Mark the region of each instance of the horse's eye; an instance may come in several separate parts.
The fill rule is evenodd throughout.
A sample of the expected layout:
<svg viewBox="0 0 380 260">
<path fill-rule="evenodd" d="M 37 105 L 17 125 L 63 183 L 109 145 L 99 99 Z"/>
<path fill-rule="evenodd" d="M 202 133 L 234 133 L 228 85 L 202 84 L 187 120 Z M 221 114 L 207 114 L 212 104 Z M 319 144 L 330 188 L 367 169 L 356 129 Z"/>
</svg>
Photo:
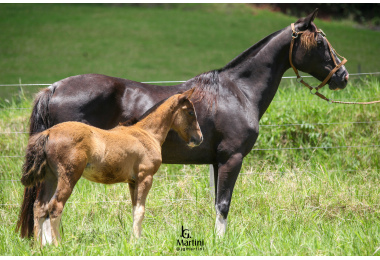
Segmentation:
<svg viewBox="0 0 380 260">
<path fill-rule="evenodd" d="M 190 110 L 189 112 L 188 110 L 189 115 L 194 116 L 194 114 L 195 116 L 194 111 Z"/>
</svg>

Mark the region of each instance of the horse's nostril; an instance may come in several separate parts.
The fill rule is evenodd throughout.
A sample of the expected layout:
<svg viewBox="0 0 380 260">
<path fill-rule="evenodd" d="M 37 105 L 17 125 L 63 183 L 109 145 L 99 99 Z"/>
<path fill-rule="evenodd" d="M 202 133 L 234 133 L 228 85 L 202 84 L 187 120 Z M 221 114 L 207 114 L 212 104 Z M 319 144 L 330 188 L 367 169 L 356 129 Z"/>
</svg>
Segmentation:
<svg viewBox="0 0 380 260">
<path fill-rule="evenodd" d="M 344 79 L 347 83 L 348 82 L 349 76 L 349 74 L 347 74 Z"/>
</svg>

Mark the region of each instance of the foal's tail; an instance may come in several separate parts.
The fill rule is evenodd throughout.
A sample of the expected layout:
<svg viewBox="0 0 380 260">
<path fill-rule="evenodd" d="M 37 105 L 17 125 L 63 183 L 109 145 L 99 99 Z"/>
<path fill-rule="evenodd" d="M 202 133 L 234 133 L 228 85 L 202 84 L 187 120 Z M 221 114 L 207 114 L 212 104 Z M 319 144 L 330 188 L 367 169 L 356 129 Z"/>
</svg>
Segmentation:
<svg viewBox="0 0 380 260">
<path fill-rule="evenodd" d="M 33 234 L 34 221 L 34 217 L 33 206 L 38 194 L 41 190 L 41 184 L 40 182 L 44 180 L 46 172 L 45 168 L 47 163 L 46 161 L 45 146 L 48 139 L 48 133 L 42 133 L 31 136 L 29 140 L 26 152 L 25 161 L 23 167 L 23 172 L 21 182 L 25 187 L 24 192 L 24 196 L 22 204 L 20 211 L 19 218 L 16 227 L 16 233 L 21 229 L 21 237 L 31 237 Z"/>
<path fill-rule="evenodd" d="M 30 137 L 26 151 L 25 161 L 23 167 L 23 172 L 21 182 L 24 186 L 28 187 L 36 184 L 44 179 L 46 171 L 45 170 L 46 163 L 45 145 L 48 139 L 49 134 L 45 133 L 41 133 Z"/>
</svg>

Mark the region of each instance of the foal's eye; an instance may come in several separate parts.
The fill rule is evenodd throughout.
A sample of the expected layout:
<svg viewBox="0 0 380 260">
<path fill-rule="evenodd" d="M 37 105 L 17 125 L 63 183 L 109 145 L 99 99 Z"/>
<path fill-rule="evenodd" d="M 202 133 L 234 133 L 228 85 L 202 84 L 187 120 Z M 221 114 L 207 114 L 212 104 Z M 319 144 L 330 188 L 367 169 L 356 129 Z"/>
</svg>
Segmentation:
<svg viewBox="0 0 380 260">
<path fill-rule="evenodd" d="M 188 110 L 189 115 L 194 116 L 194 114 L 195 116 L 194 111 L 190 110 L 189 112 Z"/>
</svg>

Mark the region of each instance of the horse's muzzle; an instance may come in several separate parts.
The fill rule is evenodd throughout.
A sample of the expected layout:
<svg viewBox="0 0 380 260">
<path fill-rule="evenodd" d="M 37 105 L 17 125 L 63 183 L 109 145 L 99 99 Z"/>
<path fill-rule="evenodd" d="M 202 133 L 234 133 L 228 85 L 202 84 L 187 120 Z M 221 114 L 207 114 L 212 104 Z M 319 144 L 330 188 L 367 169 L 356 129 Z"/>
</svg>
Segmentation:
<svg viewBox="0 0 380 260">
<path fill-rule="evenodd" d="M 344 89 L 347 85 L 349 77 L 349 74 L 347 70 L 343 67 L 335 73 L 331 78 L 328 84 L 329 84 L 329 89 L 332 90 L 337 90 Z M 342 68 L 342 71 L 339 71 L 341 70 Z"/>
<path fill-rule="evenodd" d="M 194 136 L 196 137 L 192 136 L 190 139 L 190 143 L 189 141 L 188 146 L 192 148 L 200 145 L 203 141 L 203 135 L 199 135 L 201 136 Z"/>
</svg>

